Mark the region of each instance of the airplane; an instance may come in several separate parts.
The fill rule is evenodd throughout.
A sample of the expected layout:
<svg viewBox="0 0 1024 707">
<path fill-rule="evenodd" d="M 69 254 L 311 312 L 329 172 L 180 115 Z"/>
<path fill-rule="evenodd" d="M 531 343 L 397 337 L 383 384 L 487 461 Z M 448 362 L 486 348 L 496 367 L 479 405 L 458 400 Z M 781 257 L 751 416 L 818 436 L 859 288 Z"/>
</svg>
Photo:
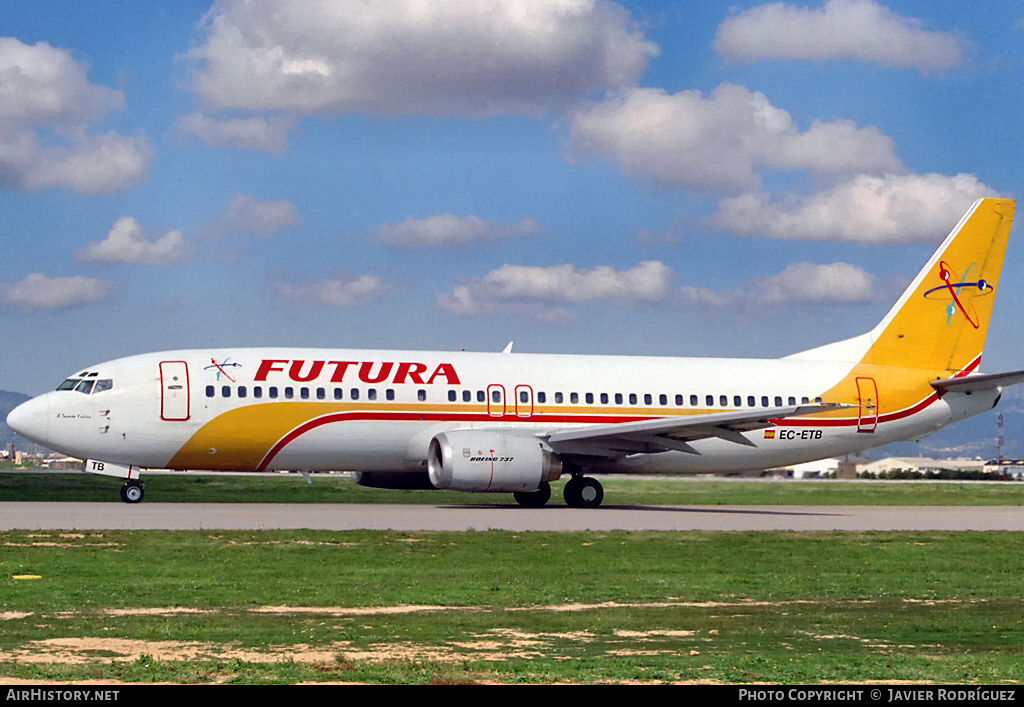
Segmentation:
<svg viewBox="0 0 1024 707">
<path fill-rule="evenodd" d="M 85 471 L 124 478 L 121 499 L 132 504 L 144 499 L 140 468 L 270 471 L 348 470 L 358 485 L 386 488 L 431 488 L 475 492 L 511 492 L 521 506 L 538 507 L 550 501 L 550 483 L 568 474 L 562 495 L 568 507 L 593 508 L 603 503 L 603 486 L 591 474 L 686 474 L 759 470 L 852 453 L 894 441 L 920 438 L 944 426 L 995 407 L 1005 386 L 1024 381 L 1024 370 L 987 375 L 978 372 L 1015 206 L 1013 200 L 986 198 L 972 206 L 881 322 L 868 333 L 777 359 L 686 358 L 682 357 L 515 354 L 509 345 L 501 353 L 287 348 L 194 349 L 132 356 L 90 366 L 65 379 L 56 389 L 23 403 L 9 414 L 7 424 L 28 440 L 85 460 Z"/>
</svg>

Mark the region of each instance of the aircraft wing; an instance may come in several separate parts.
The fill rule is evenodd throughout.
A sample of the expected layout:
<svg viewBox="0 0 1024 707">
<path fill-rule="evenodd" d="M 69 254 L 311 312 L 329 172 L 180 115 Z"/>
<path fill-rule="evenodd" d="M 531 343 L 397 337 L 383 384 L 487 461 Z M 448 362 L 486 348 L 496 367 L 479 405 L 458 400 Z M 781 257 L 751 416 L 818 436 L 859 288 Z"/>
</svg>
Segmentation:
<svg viewBox="0 0 1024 707">
<path fill-rule="evenodd" d="M 1010 372 L 972 375 L 954 378 L 930 381 L 931 385 L 941 394 L 948 392 L 970 393 L 1024 382 L 1024 370 Z"/>
<path fill-rule="evenodd" d="M 703 414 L 683 417 L 677 416 L 638 421 L 558 430 L 544 437 L 555 452 L 572 455 L 599 456 L 620 456 L 624 454 L 657 452 L 675 450 L 695 454 L 700 454 L 688 442 L 715 437 L 746 446 L 757 446 L 740 433 L 774 426 L 773 420 L 855 406 L 830 403 L 818 403 L 732 412 Z"/>
</svg>

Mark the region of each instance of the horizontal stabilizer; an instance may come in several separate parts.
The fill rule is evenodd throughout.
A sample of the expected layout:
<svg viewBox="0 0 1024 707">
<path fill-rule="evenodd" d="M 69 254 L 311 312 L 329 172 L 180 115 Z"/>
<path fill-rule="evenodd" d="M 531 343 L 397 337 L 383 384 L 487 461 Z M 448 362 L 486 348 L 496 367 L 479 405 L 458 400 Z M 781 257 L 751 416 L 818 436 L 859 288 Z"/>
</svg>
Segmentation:
<svg viewBox="0 0 1024 707">
<path fill-rule="evenodd" d="M 1024 382 L 1024 370 L 1010 372 L 972 375 L 954 378 L 929 381 L 933 387 L 941 393 L 949 392 L 968 393 L 993 389 Z"/>
</svg>

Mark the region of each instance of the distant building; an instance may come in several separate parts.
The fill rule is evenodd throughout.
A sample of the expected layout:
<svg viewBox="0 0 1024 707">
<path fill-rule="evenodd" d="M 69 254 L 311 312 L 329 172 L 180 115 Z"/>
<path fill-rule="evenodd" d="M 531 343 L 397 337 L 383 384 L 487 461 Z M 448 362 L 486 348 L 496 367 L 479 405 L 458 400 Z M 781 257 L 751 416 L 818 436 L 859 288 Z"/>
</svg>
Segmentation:
<svg viewBox="0 0 1024 707">
<path fill-rule="evenodd" d="M 1024 480 L 1024 459 L 1004 459 L 1000 462 L 997 458 L 984 463 L 983 469 L 985 473 L 993 475 L 998 478 L 1000 477 L 1008 479 L 1019 480 Z"/>
<path fill-rule="evenodd" d="M 901 470 L 908 471 L 929 472 L 950 470 L 951 471 L 982 471 L 985 463 L 981 460 L 971 459 L 935 459 L 923 457 L 891 457 L 877 461 L 860 465 L 858 469 L 859 473 L 869 472 L 874 474 L 878 474 Z"/>
</svg>

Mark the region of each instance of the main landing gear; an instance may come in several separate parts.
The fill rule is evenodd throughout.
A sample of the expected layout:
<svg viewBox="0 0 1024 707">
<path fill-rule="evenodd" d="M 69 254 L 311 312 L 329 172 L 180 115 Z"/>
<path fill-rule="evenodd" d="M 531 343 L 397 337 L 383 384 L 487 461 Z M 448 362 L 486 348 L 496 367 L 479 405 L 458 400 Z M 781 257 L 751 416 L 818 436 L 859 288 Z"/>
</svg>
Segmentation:
<svg viewBox="0 0 1024 707">
<path fill-rule="evenodd" d="M 564 487 L 563 492 L 563 497 L 567 505 L 574 508 L 597 508 L 603 500 L 603 487 L 596 479 L 580 475 L 576 475 L 571 477 Z M 538 508 L 544 506 L 551 498 L 551 488 L 547 482 L 543 482 L 536 492 L 514 492 L 514 498 L 520 506 L 530 508 Z"/>
<path fill-rule="evenodd" d="M 129 480 L 121 487 L 120 494 L 123 502 L 133 504 L 138 503 L 142 501 L 144 496 L 144 487 L 142 483 L 136 480 Z"/>
<path fill-rule="evenodd" d="M 520 506 L 531 508 L 538 508 L 543 506 L 547 503 L 551 496 L 551 489 L 548 482 L 542 482 L 537 491 L 531 492 L 514 492 L 513 494 L 515 499 Z"/>
<path fill-rule="evenodd" d="M 574 508 L 594 508 L 599 507 L 603 499 L 603 487 L 595 478 L 579 475 L 571 478 L 565 485 L 563 491 L 563 497 L 567 505 Z"/>
</svg>

